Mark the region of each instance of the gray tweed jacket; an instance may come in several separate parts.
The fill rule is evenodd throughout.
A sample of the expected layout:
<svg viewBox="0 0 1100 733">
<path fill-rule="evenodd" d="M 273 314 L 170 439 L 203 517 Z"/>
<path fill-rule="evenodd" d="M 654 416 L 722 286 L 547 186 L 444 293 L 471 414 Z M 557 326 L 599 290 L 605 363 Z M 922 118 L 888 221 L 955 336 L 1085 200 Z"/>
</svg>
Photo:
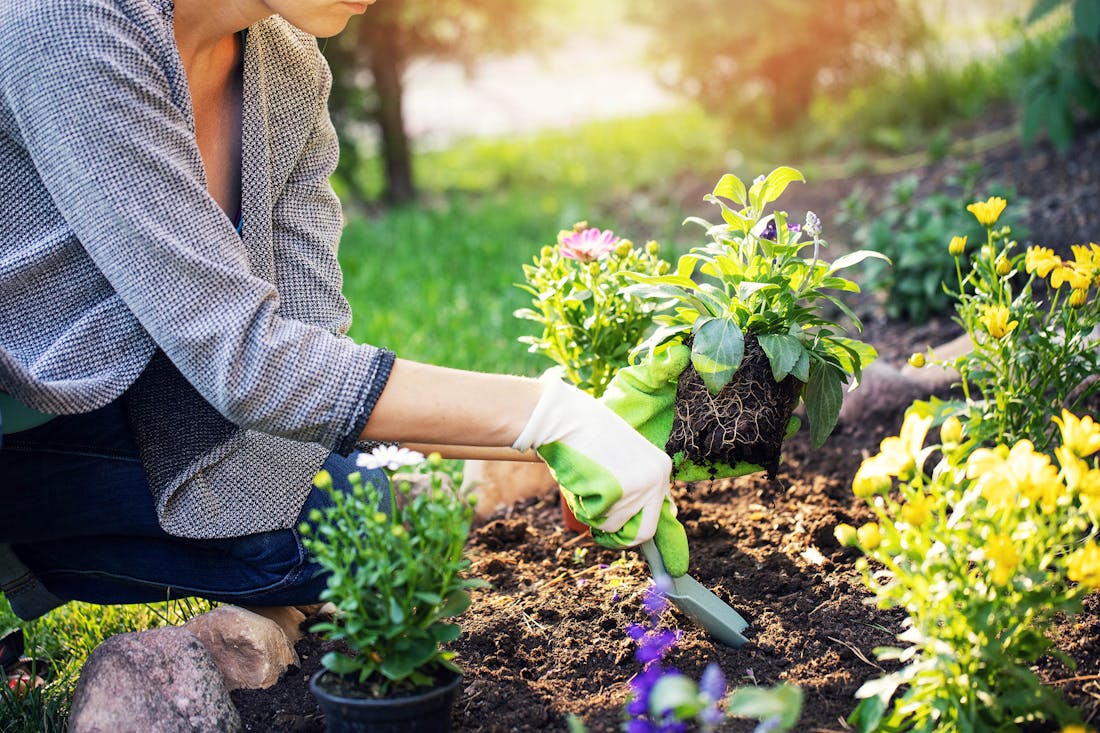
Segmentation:
<svg viewBox="0 0 1100 733">
<path fill-rule="evenodd" d="M 315 40 L 274 16 L 248 29 L 245 42 L 242 175 L 243 237 L 209 195 L 196 142 L 189 90 L 173 36 L 171 0 L 0 0 L 0 389 L 37 410 L 56 413 L 84 413 L 119 398 L 125 401 L 164 529 L 188 537 L 232 536 L 292 525 L 315 473 L 330 451 L 350 452 L 389 375 L 393 353 L 346 338 L 350 315 L 335 252 L 343 220 L 328 180 L 338 158 L 337 140 L 326 109 L 331 77 Z"/>
</svg>

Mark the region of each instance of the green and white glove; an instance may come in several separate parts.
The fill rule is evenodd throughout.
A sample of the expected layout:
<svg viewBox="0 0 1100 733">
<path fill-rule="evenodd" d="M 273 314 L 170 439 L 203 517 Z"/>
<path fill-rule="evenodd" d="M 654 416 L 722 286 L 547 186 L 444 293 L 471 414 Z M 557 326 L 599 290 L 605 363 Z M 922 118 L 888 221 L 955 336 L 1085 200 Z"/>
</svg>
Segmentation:
<svg viewBox="0 0 1100 733">
<path fill-rule="evenodd" d="M 540 378 L 545 389 L 527 424 L 512 446 L 520 451 L 534 447 L 554 474 L 574 515 L 593 530 L 593 537 L 599 544 L 614 549 L 630 547 L 653 538 L 671 576 L 686 574 L 688 561 L 686 531 L 675 517 L 676 511 L 670 497 L 670 477 L 672 462 L 663 451 L 655 446 L 610 409 L 583 391 L 564 382 L 553 371 Z"/>
<path fill-rule="evenodd" d="M 657 447 L 663 449 L 671 433 L 674 416 L 674 407 L 678 377 L 690 362 L 690 349 L 677 340 L 660 345 L 649 359 L 639 364 L 623 368 L 616 373 L 600 400 Z M 700 465 L 678 453 L 673 459 L 673 478 L 689 482 L 746 475 L 764 470 L 760 465 L 741 461 L 733 466 L 723 463 Z"/>
</svg>

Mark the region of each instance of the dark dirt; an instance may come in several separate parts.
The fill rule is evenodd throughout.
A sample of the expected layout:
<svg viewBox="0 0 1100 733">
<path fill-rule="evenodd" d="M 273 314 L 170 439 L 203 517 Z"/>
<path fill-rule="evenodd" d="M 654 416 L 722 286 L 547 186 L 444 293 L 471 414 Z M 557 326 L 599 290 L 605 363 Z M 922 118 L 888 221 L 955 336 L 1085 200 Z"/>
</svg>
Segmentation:
<svg viewBox="0 0 1100 733">
<path fill-rule="evenodd" d="M 760 475 L 673 488 L 692 549 L 690 573 L 750 620 L 749 645 L 737 650 L 715 644 L 674 610 L 664 618 L 685 633 L 668 661 L 696 679 L 708 662 L 717 662 L 733 685 L 793 682 L 804 691 L 804 713 L 797 730 L 803 733 L 851 730 L 844 720 L 854 706 L 853 693 L 865 681 L 881 672 L 871 650 L 894 642 L 903 616 L 871 607 L 854 567 L 855 552 L 838 547 L 832 531 L 837 522 L 858 524 L 868 513 L 850 491 L 851 478 L 863 457 L 900 426 L 901 408 L 894 405 L 840 425 L 822 449 L 810 450 L 805 428 L 787 442 L 775 482 Z M 489 581 L 493 588 L 475 592 L 473 605 L 463 618 L 464 635 L 453 646 L 467 675 L 452 719 L 455 731 L 565 731 L 567 714 L 576 713 L 592 731 L 619 731 L 630 678 L 640 671 L 624 626 L 645 619 L 639 599 L 649 577 L 638 554 L 607 551 L 563 528 L 556 494 L 515 505 L 472 533 L 468 546 L 474 574 Z M 1100 129 L 1091 129 L 1067 158 L 1042 145 L 1026 150 L 1013 142 L 981 154 L 984 174 L 1010 184 L 1031 201 L 1027 224 L 1038 242 L 1059 248 L 1100 238 Z M 1078 661 L 1074 670 L 1048 658 L 1036 667 L 1040 678 L 1059 689 L 1093 727 L 1100 723 L 1100 596 L 1091 595 L 1079 617 L 1062 621 L 1049 631 L 1058 648 Z M 320 731 L 323 725 L 306 685 L 326 646 L 308 637 L 298 647 L 303 663 L 270 690 L 233 692 L 247 731 Z M 916 324 L 889 321 L 870 298 L 860 303 L 866 336 L 887 363 L 900 367 L 910 352 L 949 340 L 960 332 L 947 316 Z M 857 180 L 804 188 L 789 210 L 815 209 L 827 222 Z M 945 179 L 950 163 L 918 170 L 925 187 Z M 721 730 L 750 731 L 749 721 L 729 721 Z M 872 187 L 887 185 L 888 177 L 858 181 Z"/>
</svg>

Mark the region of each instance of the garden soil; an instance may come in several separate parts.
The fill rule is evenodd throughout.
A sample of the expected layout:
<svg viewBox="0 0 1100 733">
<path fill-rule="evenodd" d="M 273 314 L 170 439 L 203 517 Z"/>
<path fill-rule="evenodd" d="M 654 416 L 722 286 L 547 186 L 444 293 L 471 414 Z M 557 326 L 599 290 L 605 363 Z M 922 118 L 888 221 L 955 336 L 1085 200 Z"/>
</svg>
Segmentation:
<svg viewBox="0 0 1100 733">
<path fill-rule="evenodd" d="M 774 481 L 762 475 L 673 487 L 691 546 L 690 573 L 749 620 L 748 645 L 735 650 L 714 642 L 673 609 L 662 620 L 684 633 L 667 661 L 697 679 L 708 662 L 717 662 L 732 685 L 794 683 L 804 690 L 804 712 L 796 731 L 845 731 L 858 686 L 884 671 L 872 649 L 895 643 L 904 618 L 899 612 L 874 608 L 854 568 L 857 552 L 837 546 L 832 530 L 840 521 L 859 525 L 870 513 L 850 492 L 851 480 L 862 458 L 875 451 L 882 438 L 897 433 L 904 405 L 882 405 L 840 425 L 822 448 L 811 451 L 805 429 L 788 441 Z M 462 619 L 464 634 L 453 646 L 465 671 L 464 687 L 453 714 L 454 731 L 506 732 L 566 731 L 568 714 L 574 714 L 594 732 L 620 731 L 631 678 L 640 671 L 624 628 L 644 620 L 640 597 L 650 578 L 638 553 L 609 551 L 563 528 L 557 497 L 551 494 L 515 504 L 472 532 L 468 547 L 473 573 L 493 586 L 475 592 L 472 606 Z M 1066 252 L 1069 244 L 1100 239 L 1100 129 L 1085 130 L 1073 152 L 1063 157 L 1042 144 L 1029 149 L 1012 142 L 982 153 L 983 175 L 1011 185 L 1030 201 L 1027 221 L 1036 241 Z M 1046 658 L 1035 669 L 1042 679 L 1060 690 L 1094 727 L 1100 724 L 1100 594 L 1092 594 L 1078 617 L 1061 619 L 1049 632 L 1059 649 L 1078 661 L 1076 670 Z M 232 692 L 247 731 L 322 731 L 324 723 L 308 690 L 308 680 L 328 646 L 308 635 L 297 647 L 302 662 L 268 690 Z M 900 368 L 909 353 L 950 340 L 961 332 L 946 316 L 918 324 L 888 321 L 868 296 L 860 304 L 867 339 L 879 349 L 882 361 Z M 857 185 L 880 192 L 890 178 L 862 178 L 791 188 L 782 201 L 788 211 L 816 210 L 826 222 L 833 221 L 840 201 Z M 932 190 L 952 172 L 947 163 L 919 168 L 923 189 Z M 721 730 L 751 731 L 752 722 L 730 720 Z"/>
</svg>

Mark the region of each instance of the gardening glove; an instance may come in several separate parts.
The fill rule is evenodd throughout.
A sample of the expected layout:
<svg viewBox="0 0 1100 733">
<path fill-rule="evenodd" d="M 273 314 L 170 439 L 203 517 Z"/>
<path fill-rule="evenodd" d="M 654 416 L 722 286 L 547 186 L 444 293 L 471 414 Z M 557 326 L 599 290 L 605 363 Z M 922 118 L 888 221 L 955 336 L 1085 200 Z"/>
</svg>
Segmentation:
<svg viewBox="0 0 1100 733">
<path fill-rule="evenodd" d="M 600 400 L 657 447 L 663 449 L 672 431 L 677 383 L 680 374 L 690 363 L 690 349 L 678 340 L 659 345 L 648 359 L 639 364 L 619 369 Z M 701 465 L 684 457 L 681 451 L 673 457 L 673 478 L 688 482 L 746 475 L 763 470 L 762 466 L 746 462 L 739 462 L 733 466 L 723 463 Z"/>
<path fill-rule="evenodd" d="M 548 466 L 562 489 L 567 503 L 577 519 L 593 529 L 593 537 L 599 544 L 614 549 L 629 547 L 653 538 L 671 576 L 686 574 L 688 554 L 686 533 L 676 517 L 676 510 L 670 498 L 671 461 L 665 453 L 648 441 L 621 418 L 590 395 L 562 381 L 552 370 L 540 378 L 544 391 L 526 426 L 512 446 L 521 451 L 534 447 Z"/>
</svg>

